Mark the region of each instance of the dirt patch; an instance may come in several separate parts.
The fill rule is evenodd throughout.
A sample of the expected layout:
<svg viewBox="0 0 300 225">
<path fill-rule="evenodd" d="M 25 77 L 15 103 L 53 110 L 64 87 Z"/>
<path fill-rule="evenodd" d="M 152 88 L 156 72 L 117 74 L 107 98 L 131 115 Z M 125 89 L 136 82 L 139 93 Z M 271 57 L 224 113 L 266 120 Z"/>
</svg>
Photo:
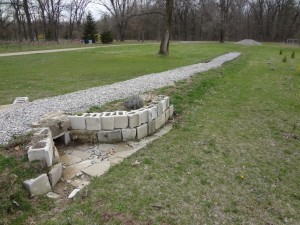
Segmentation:
<svg viewBox="0 0 300 225">
<path fill-rule="evenodd" d="M 153 223 L 147 222 L 139 222 L 135 220 L 130 216 L 128 214 L 120 213 L 104 213 L 102 214 L 103 222 L 106 224 L 114 224 L 131 225 L 149 225 Z"/>
</svg>

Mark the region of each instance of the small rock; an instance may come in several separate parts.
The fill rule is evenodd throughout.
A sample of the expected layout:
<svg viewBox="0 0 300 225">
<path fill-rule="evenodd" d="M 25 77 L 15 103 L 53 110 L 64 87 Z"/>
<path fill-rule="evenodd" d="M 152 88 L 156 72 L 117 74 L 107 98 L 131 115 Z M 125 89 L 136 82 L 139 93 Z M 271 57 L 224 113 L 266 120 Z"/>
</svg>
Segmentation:
<svg viewBox="0 0 300 225">
<path fill-rule="evenodd" d="M 73 199 L 75 196 L 80 190 L 81 189 L 74 189 L 70 194 L 68 197 L 68 199 Z"/>
<path fill-rule="evenodd" d="M 49 192 L 45 195 L 49 198 L 56 199 L 60 198 L 60 195 L 57 194 L 53 192 Z"/>
</svg>

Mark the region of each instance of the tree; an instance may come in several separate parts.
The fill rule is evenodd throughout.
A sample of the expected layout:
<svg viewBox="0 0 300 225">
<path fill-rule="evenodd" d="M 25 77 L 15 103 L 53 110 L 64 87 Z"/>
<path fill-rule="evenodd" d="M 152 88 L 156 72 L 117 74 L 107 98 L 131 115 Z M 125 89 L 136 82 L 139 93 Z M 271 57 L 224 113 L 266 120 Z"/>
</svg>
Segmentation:
<svg viewBox="0 0 300 225">
<path fill-rule="evenodd" d="M 92 12 L 88 12 L 84 26 L 83 38 L 85 41 L 85 43 L 88 43 L 88 40 L 92 40 L 93 44 L 95 42 L 95 38 L 94 36 L 96 33 L 96 25 L 91 13 Z"/>
<path fill-rule="evenodd" d="M 162 34 L 160 47 L 159 54 L 165 55 L 169 54 L 169 45 L 171 26 L 172 22 L 173 4 L 173 0 L 166 0 L 165 14 L 164 19 L 164 25 Z"/>
</svg>

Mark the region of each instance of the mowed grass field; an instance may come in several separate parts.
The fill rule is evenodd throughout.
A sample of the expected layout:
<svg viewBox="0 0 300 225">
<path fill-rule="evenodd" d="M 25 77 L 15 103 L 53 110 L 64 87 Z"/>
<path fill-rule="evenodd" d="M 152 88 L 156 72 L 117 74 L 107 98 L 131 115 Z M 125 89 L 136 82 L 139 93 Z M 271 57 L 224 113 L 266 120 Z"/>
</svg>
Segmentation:
<svg viewBox="0 0 300 225">
<path fill-rule="evenodd" d="M 190 61 L 204 60 L 227 51 L 241 51 L 243 56 L 217 69 L 200 74 L 186 81 L 178 82 L 175 86 L 157 90 L 157 94 L 169 94 L 177 112 L 172 131 L 116 166 L 112 167 L 106 175 L 96 179 L 72 201 L 65 205 L 60 200 L 51 202 L 42 197 L 27 200 L 26 192 L 11 196 L 8 202 L 15 200 L 20 203 L 18 208 L 12 202 L 9 213 L 1 215 L 13 224 L 180 224 L 257 224 L 261 225 L 280 224 L 300 224 L 300 97 L 300 49 L 274 45 L 254 46 L 243 46 L 211 44 L 207 45 L 171 45 L 172 52 L 169 58 L 161 58 L 165 63 L 178 60 L 189 54 Z M 9 158 L 1 157 L 0 164 L 0 172 L 8 168 L 19 177 L 23 178 Z M 137 168 L 130 165 L 136 160 L 142 163 Z M 119 51 L 120 55 L 129 54 L 125 47 L 123 54 Z M 295 51 L 295 59 L 290 58 L 292 51 Z M 281 62 L 285 54 L 288 62 Z M 283 48 L 283 55 L 279 55 L 279 50 Z M 142 46 L 147 49 L 153 46 Z M 132 72 L 136 69 L 131 65 Z M 140 48 L 141 59 L 143 54 Z M 198 51 L 203 48 L 203 53 Z"/>
<path fill-rule="evenodd" d="M 75 51 L 10 57 L 0 57 L 0 104 L 10 104 L 17 96 L 28 96 L 31 100 L 68 93 L 75 91 L 126 80 L 150 73 L 163 71 L 178 67 L 206 61 L 231 50 L 236 46 L 229 45 L 219 46 L 215 44 L 175 44 L 171 46 L 171 53 L 169 57 L 164 57 L 157 54 L 159 48 L 159 44 L 148 44 L 144 45 L 138 45 L 116 46 L 86 50 Z"/>
</svg>

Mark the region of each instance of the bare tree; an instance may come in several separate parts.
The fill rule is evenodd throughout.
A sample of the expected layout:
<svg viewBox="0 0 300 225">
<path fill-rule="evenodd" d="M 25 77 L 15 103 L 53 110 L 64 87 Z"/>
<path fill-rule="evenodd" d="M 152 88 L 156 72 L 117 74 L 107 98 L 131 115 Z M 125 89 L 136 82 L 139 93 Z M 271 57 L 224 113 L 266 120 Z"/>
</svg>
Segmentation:
<svg viewBox="0 0 300 225">
<path fill-rule="evenodd" d="M 164 25 L 162 33 L 160 48 L 159 50 L 159 54 L 165 55 L 169 54 L 169 45 L 171 28 L 172 20 L 173 8 L 173 4 L 174 6 L 173 0 L 166 0 L 165 12 L 164 21 Z"/>
</svg>

